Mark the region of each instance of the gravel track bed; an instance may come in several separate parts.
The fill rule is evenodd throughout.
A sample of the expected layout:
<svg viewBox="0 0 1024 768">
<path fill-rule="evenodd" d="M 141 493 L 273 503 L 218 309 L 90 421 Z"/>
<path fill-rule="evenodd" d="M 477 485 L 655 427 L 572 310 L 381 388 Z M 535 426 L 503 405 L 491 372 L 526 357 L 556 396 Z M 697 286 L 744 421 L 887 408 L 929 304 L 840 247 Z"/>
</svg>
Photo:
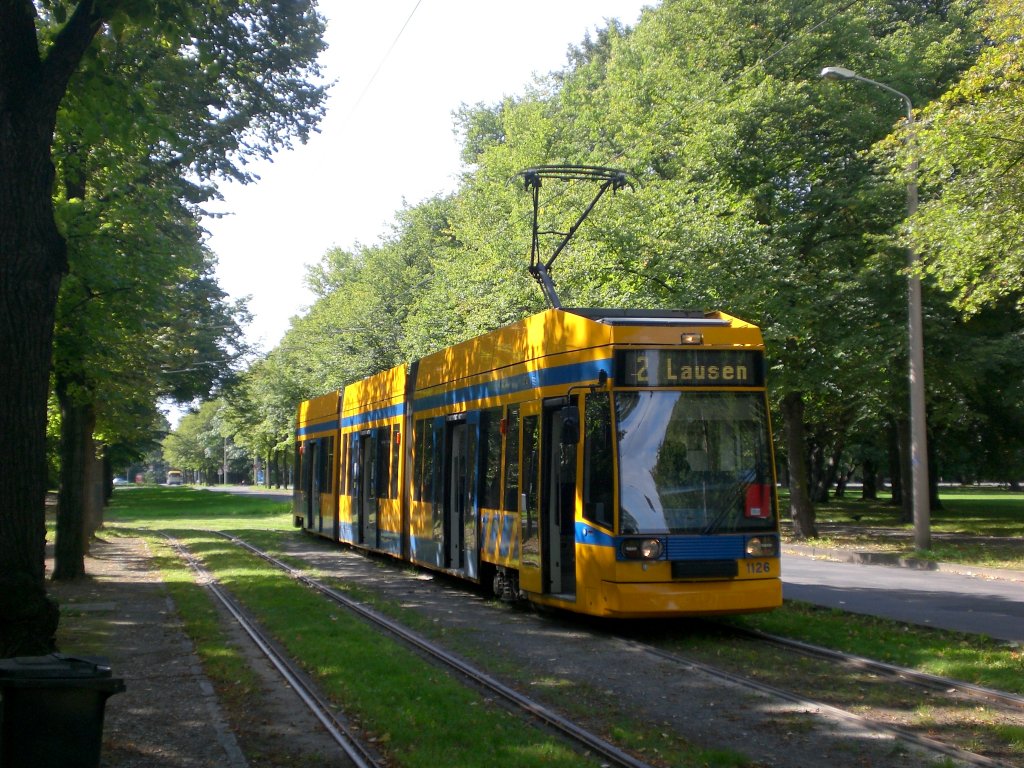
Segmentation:
<svg viewBox="0 0 1024 768">
<path fill-rule="evenodd" d="M 693 671 L 681 673 L 678 666 L 607 634 L 608 624 L 549 612 L 539 614 L 498 605 L 451 581 L 391 562 L 368 558 L 315 538 L 284 537 L 284 553 L 299 558 L 321 573 L 378 594 L 382 599 L 416 611 L 439 630 L 434 638 L 515 687 L 555 708 L 558 704 L 544 690 L 571 691 L 576 711 L 564 713 L 596 732 L 608 734 L 622 711 L 708 749 L 728 749 L 747 754 L 755 765 L 794 768 L 889 766 L 893 768 L 935 765 L 936 756 L 912 750 L 888 737 L 862 728 L 829 720 L 798 706 L 778 701 Z"/>
</svg>

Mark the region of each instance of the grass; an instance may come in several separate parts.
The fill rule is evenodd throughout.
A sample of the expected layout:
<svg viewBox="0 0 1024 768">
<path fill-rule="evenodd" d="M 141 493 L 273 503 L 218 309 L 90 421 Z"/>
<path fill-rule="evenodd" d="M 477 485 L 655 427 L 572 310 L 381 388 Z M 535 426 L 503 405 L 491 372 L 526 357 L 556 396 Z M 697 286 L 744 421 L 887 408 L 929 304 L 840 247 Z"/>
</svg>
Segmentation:
<svg viewBox="0 0 1024 768">
<path fill-rule="evenodd" d="M 443 764 L 486 766 L 497 764 L 572 766 L 592 764 L 537 729 L 523 728 L 516 717 L 483 701 L 479 695 L 397 643 L 383 640 L 376 631 L 257 559 L 218 538 L 193 534 L 186 540 L 191 550 L 200 555 L 222 583 L 247 605 L 293 657 L 301 659 L 329 695 L 377 737 L 401 766 L 432 766 Z"/>
<path fill-rule="evenodd" d="M 1024 695 L 1024 650 L 1002 642 L 975 635 L 962 634 L 909 625 L 886 619 L 860 615 L 788 601 L 781 609 L 768 613 L 736 617 L 728 621 L 738 625 L 929 673 Z"/>
<path fill-rule="evenodd" d="M 863 500 L 852 493 L 841 499 L 834 499 L 815 507 L 820 536 L 806 542 L 825 547 L 850 547 L 889 551 L 923 558 L 984 566 L 1024 569 L 1024 494 L 992 488 L 943 488 L 939 495 L 940 506 L 932 508 L 930 523 L 932 539 L 929 550 L 915 551 L 913 541 L 913 524 L 900 521 L 900 509 L 889 504 L 886 499 Z M 783 492 L 779 501 L 785 510 L 788 499 Z"/>
</svg>

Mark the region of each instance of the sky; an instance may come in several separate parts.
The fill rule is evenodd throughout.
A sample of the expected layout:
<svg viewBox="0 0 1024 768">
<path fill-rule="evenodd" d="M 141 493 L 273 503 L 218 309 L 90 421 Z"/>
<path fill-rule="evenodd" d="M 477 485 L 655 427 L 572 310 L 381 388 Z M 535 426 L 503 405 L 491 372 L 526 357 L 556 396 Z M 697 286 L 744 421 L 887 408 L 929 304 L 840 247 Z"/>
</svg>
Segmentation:
<svg viewBox="0 0 1024 768">
<path fill-rule="evenodd" d="M 613 18 L 632 26 L 650 0 L 522 0 L 499 3 L 494 0 L 378 0 L 361 2 L 321 0 L 321 12 L 327 19 L 327 50 L 321 59 L 326 79 L 334 82 L 320 130 L 307 144 L 277 154 L 272 163 L 254 166 L 261 180 L 249 185 L 225 184 L 221 190 L 225 200 L 208 209 L 225 216 L 204 220 L 216 258 L 219 285 L 233 298 L 248 296 L 254 319 L 247 332 L 248 340 L 268 352 L 288 329 L 290 317 L 302 313 L 314 300 L 304 286 L 305 270 L 334 246 L 351 250 L 357 243 L 372 245 L 386 234 L 397 210 L 454 189 L 461 166 L 453 113 L 463 104 L 496 104 L 506 96 L 522 95 L 535 76 L 564 68 L 568 49 Z"/>
</svg>

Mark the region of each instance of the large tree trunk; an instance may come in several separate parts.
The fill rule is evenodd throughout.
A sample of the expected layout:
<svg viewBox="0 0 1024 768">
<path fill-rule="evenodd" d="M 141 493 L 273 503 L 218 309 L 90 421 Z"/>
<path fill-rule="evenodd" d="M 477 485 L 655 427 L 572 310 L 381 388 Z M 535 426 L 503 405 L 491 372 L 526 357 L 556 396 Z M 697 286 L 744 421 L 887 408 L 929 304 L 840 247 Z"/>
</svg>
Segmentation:
<svg viewBox="0 0 1024 768">
<path fill-rule="evenodd" d="M 797 392 L 785 396 L 781 404 L 789 469 L 790 510 L 794 537 L 800 539 L 816 537 L 815 513 L 809 492 L 809 479 L 803 418 L 804 414 L 804 406 L 801 393 Z"/>
<path fill-rule="evenodd" d="M 65 376 L 58 374 L 55 378 L 55 390 L 60 407 L 62 420 L 60 445 L 61 465 L 61 478 L 56 537 L 54 580 L 71 580 L 84 574 L 86 499 L 90 471 L 89 464 L 94 460 L 93 432 L 95 425 L 95 414 L 91 403 L 79 403 L 76 389 Z"/>
<path fill-rule="evenodd" d="M 59 285 L 67 265 L 65 243 L 56 228 L 52 198 L 54 171 L 49 152 L 57 104 L 49 114 L 43 104 L 35 104 L 29 83 L 7 71 L 6 66 L 31 68 L 35 37 L 27 61 L 13 66 L 10 49 L 0 52 L 0 176 L 0 356 L 5 370 L 0 378 L 0 618 L 0 656 L 31 655 L 53 651 L 59 611 L 45 593 L 46 416 L 54 319 Z M 0 34 L 0 48 L 23 43 L 9 27 Z"/>
</svg>

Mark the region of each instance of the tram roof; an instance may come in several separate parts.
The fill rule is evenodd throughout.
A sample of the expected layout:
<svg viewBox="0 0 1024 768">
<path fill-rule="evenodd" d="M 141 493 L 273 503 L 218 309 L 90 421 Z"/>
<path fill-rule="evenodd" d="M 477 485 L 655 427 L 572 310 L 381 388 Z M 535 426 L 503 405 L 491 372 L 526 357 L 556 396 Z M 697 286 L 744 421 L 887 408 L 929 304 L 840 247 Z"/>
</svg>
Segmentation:
<svg viewBox="0 0 1024 768">
<path fill-rule="evenodd" d="M 694 326 L 730 326 L 734 320 L 720 313 L 709 314 L 699 310 L 674 309 L 656 310 L 632 309 L 576 308 L 562 308 L 565 312 L 580 316 L 593 321 L 611 325 L 676 325 L 682 323 Z"/>
</svg>

